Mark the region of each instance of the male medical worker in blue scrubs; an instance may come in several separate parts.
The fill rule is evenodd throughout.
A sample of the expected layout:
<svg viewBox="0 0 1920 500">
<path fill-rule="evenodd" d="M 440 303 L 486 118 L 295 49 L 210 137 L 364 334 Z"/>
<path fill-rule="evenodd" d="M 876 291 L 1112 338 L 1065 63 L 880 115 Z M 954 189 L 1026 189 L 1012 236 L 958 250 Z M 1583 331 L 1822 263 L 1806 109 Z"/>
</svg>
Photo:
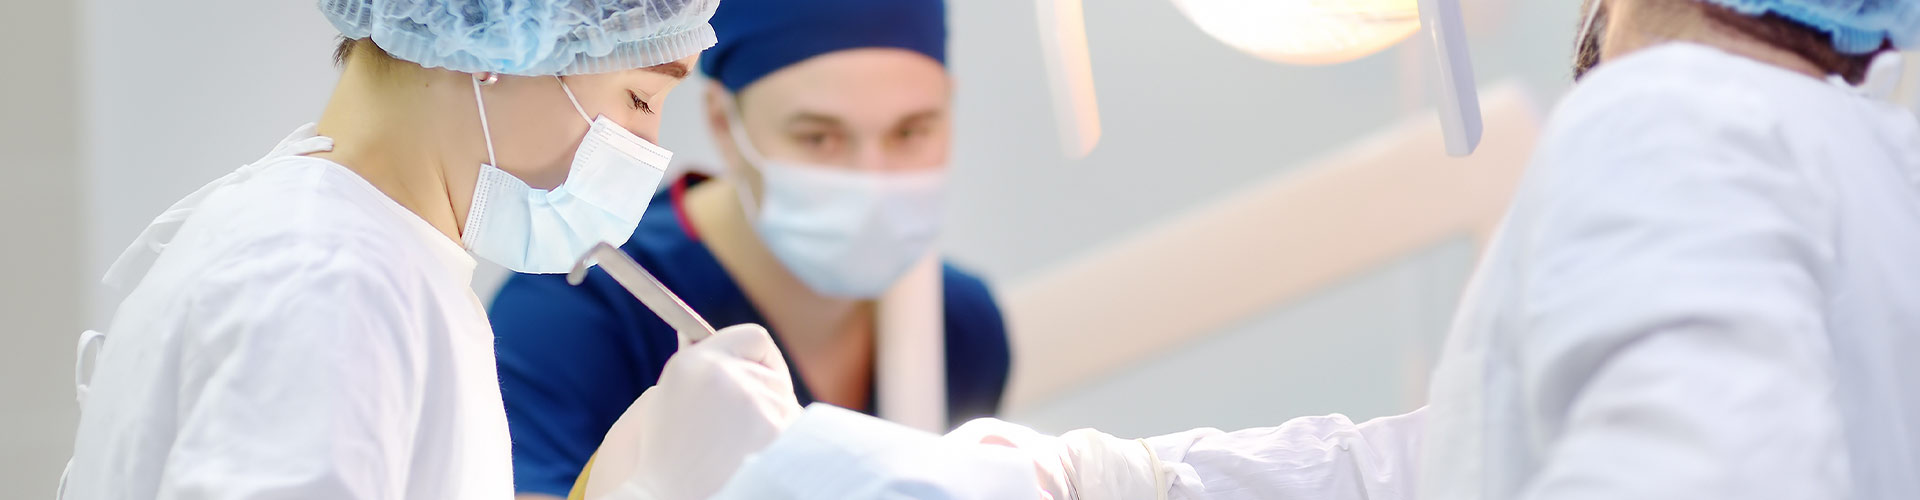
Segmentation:
<svg viewBox="0 0 1920 500">
<path fill-rule="evenodd" d="M 887 402 L 874 400 L 877 300 L 916 262 L 935 251 L 949 148 L 952 81 L 945 67 L 946 23 L 942 0 L 726 0 L 711 20 L 720 40 L 699 62 L 711 82 L 706 101 L 710 129 L 728 164 L 727 176 L 684 176 L 656 197 L 624 249 L 716 327 L 745 323 L 766 325 L 790 362 L 800 404 L 818 401 L 869 413 Z M 565 496 L 611 426 L 657 378 L 676 345 L 676 333 L 602 272 L 595 270 L 581 287 L 569 286 L 561 275 L 514 275 L 492 303 L 500 375 L 513 443 L 514 484 L 523 497 Z M 946 264 L 942 277 L 948 419 L 952 424 L 996 413 L 1007 378 L 1011 354 L 1000 313 L 982 280 Z"/>
</svg>

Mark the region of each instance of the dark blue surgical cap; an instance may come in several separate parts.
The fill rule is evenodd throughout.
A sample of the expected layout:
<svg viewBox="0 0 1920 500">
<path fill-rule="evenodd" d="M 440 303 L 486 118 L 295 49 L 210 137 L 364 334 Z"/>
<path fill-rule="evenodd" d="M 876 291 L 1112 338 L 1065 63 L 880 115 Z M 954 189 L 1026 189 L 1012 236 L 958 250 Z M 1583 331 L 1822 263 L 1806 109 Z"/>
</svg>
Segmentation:
<svg viewBox="0 0 1920 500">
<path fill-rule="evenodd" d="M 724 0 L 710 21 L 719 41 L 701 57 L 700 66 L 703 73 L 735 92 L 778 70 L 818 55 L 836 51 L 863 48 L 899 48 L 921 53 L 945 66 L 947 29 L 944 0 Z"/>
</svg>

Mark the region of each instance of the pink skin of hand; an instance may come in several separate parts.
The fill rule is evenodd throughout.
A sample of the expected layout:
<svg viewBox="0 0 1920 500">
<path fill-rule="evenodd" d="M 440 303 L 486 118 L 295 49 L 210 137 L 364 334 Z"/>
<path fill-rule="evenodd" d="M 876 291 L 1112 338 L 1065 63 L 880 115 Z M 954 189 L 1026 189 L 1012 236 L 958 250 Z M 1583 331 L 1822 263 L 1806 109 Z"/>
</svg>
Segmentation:
<svg viewBox="0 0 1920 500">
<path fill-rule="evenodd" d="M 990 435 L 981 438 L 981 444 L 1000 446 L 1011 448 L 1018 448 L 1015 444 L 1003 437 Z M 1045 477 L 1047 470 L 1035 459 L 1034 464 L 1036 478 Z M 1042 500 L 1057 500 L 1041 486 L 1039 493 Z"/>
</svg>

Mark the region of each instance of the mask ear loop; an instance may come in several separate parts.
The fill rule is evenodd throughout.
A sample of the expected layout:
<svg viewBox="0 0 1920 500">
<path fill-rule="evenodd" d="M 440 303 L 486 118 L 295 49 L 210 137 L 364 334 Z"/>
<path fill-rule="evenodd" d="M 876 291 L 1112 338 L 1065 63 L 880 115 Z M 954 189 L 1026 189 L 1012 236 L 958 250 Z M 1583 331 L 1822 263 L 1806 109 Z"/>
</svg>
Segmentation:
<svg viewBox="0 0 1920 500">
<path fill-rule="evenodd" d="M 749 164 L 758 165 L 767 163 L 765 158 L 752 143 L 745 129 L 743 114 L 738 105 L 731 100 L 726 100 L 725 106 L 729 120 L 729 134 L 734 140 L 743 157 Z"/>
<path fill-rule="evenodd" d="M 589 117 L 582 106 L 578 103 L 577 99 L 568 86 L 562 77 L 555 76 L 556 80 L 560 83 L 561 87 L 578 114 L 590 125 L 594 122 L 593 118 Z"/>
<path fill-rule="evenodd" d="M 488 73 L 484 78 L 478 74 L 473 75 L 473 87 L 480 120 L 486 145 L 488 157 L 488 164 L 498 168 L 490 133 L 490 128 L 484 106 L 484 101 L 481 95 L 481 85 L 490 85 L 497 81 L 497 73 Z"/>
<path fill-rule="evenodd" d="M 764 167 L 767 163 L 751 142 L 745 131 L 744 121 L 740 108 L 730 97 L 724 101 L 729 121 L 729 134 L 736 144 L 736 148 L 746 162 L 760 170 L 761 190 L 764 194 L 767 189 L 766 171 Z M 752 193 L 743 178 L 738 178 L 734 183 L 744 213 L 750 222 L 758 217 L 759 210 Z"/>
<path fill-rule="evenodd" d="M 1590 30 L 1601 7 L 1605 0 L 1593 0 L 1587 12 L 1579 33 L 1581 36 L 1585 36 Z"/>
</svg>

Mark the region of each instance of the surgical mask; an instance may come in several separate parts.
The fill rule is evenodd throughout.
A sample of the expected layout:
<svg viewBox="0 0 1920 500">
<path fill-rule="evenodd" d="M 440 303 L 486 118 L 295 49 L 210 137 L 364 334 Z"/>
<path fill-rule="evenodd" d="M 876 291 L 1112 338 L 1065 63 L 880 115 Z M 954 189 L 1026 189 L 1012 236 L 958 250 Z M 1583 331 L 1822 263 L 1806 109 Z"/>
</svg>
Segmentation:
<svg viewBox="0 0 1920 500">
<path fill-rule="evenodd" d="M 756 231 L 777 259 L 807 286 L 823 295 L 866 300 L 880 296 L 918 260 L 932 251 L 940 229 L 946 175 L 944 166 L 909 172 L 876 172 L 775 161 L 760 155 L 746 136 L 735 112 L 730 131 L 744 159 L 760 171 L 763 201 L 756 206 L 743 184 L 738 182 L 742 203 Z"/>
<path fill-rule="evenodd" d="M 494 151 L 480 90 L 481 80 L 475 79 L 474 88 L 488 151 L 488 164 L 482 164 L 462 235 L 466 247 L 475 255 L 520 273 L 566 273 L 578 257 L 602 241 L 618 245 L 630 238 L 663 176 L 672 155 L 669 151 L 639 137 L 603 115 L 590 119 L 563 79 L 560 86 L 589 128 L 573 157 L 565 183 L 551 190 L 534 189 L 513 175 L 495 167 Z"/>
</svg>

